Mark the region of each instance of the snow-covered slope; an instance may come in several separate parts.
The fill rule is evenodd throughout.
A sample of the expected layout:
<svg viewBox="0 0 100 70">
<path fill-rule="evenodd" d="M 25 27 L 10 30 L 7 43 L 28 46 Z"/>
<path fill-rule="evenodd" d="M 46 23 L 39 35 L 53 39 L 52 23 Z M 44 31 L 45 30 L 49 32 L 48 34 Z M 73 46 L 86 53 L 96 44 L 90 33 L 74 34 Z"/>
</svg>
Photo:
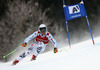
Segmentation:
<svg viewBox="0 0 100 70">
<path fill-rule="evenodd" d="M 13 62 L 4 63 L 0 63 L 0 70 L 100 70 L 100 37 L 96 38 L 95 39 L 95 45 L 92 44 L 91 40 L 79 43 L 71 46 L 73 47 L 71 49 L 67 47 L 60 49 L 59 48 L 59 52 L 55 54 L 52 51 L 44 54 L 39 55 L 37 58 L 38 59 L 34 61 L 30 61 L 30 58 L 32 57 L 29 56 L 24 59 L 18 64 L 14 66 L 11 66 L 11 63 Z"/>
</svg>

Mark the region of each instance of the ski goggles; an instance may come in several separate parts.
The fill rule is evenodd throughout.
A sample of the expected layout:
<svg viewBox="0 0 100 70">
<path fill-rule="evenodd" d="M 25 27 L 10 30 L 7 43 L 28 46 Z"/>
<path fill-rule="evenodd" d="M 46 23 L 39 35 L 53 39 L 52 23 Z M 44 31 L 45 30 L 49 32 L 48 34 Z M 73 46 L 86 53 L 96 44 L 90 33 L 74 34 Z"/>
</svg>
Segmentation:
<svg viewBox="0 0 100 70">
<path fill-rule="evenodd" d="M 40 28 L 40 32 L 46 32 L 46 27 L 42 28 Z"/>
</svg>

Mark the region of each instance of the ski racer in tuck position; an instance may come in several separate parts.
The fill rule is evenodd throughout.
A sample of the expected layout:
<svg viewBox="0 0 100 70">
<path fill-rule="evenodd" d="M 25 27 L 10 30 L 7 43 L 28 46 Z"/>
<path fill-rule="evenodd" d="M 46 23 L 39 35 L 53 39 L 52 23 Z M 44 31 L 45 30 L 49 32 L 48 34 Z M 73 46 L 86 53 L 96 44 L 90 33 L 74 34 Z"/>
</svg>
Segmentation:
<svg viewBox="0 0 100 70">
<path fill-rule="evenodd" d="M 36 59 L 36 58 L 39 54 L 45 50 L 45 48 L 49 41 L 51 41 L 54 45 L 54 53 L 58 52 L 58 48 L 57 50 L 58 46 L 58 44 L 51 34 L 48 32 L 47 33 L 47 28 L 45 24 L 41 24 L 38 29 L 40 29 L 29 36 L 25 39 L 23 44 L 21 45 L 24 47 L 26 47 L 29 41 L 35 38 L 35 42 L 32 44 L 30 46 L 27 51 L 23 53 L 14 61 L 13 60 L 13 65 L 15 65 L 28 55 L 31 53 L 33 53 L 33 55 L 31 59 L 31 61 Z"/>
</svg>

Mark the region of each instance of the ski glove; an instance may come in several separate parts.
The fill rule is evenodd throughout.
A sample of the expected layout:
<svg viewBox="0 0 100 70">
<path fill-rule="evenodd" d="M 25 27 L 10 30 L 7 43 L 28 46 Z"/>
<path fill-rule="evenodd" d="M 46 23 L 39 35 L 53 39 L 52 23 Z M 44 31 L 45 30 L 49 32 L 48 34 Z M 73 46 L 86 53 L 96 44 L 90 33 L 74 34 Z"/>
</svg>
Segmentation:
<svg viewBox="0 0 100 70">
<path fill-rule="evenodd" d="M 54 53 L 57 53 L 58 51 L 58 49 L 56 48 L 54 48 Z"/>
<path fill-rule="evenodd" d="M 26 41 L 25 43 L 22 44 L 22 47 L 26 47 L 27 45 Z"/>
</svg>

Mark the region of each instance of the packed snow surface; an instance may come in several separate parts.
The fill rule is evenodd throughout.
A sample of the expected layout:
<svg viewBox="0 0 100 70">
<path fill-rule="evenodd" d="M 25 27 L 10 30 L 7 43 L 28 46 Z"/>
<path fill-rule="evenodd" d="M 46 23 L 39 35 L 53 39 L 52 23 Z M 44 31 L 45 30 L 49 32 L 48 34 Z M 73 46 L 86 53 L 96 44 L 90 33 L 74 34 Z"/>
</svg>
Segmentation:
<svg viewBox="0 0 100 70">
<path fill-rule="evenodd" d="M 91 40 L 86 41 L 76 44 L 72 45 L 70 49 L 68 46 L 66 46 L 63 48 L 59 49 L 59 52 L 55 54 L 54 52 L 53 54 L 53 51 L 42 54 L 39 55 L 35 61 L 30 61 L 31 57 L 29 56 L 28 56 L 17 64 L 18 65 L 13 66 L 11 65 L 13 61 L 12 61 L 5 63 L 1 63 L 0 61 L 0 70 L 100 70 L 100 37 L 98 37 L 94 39 L 95 41 L 95 45 L 93 45 Z"/>
</svg>

